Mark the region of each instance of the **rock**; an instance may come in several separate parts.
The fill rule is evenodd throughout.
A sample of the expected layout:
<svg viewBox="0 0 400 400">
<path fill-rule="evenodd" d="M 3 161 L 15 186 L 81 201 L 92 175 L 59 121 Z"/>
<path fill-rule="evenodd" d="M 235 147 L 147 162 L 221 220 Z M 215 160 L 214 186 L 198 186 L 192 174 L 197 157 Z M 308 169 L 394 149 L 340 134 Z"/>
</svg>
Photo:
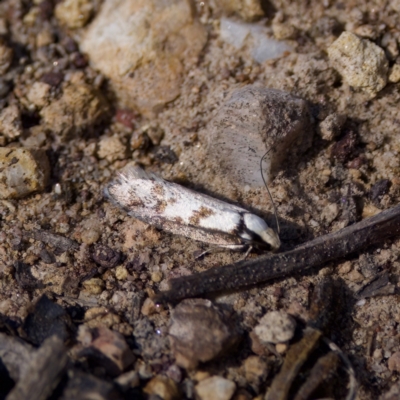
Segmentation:
<svg viewBox="0 0 400 400">
<path fill-rule="evenodd" d="M 13 52 L 12 48 L 8 47 L 2 39 L 0 37 L 0 76 L 6 73 L 12 62 L 13 56 Z"/>
<path fill-rule="evenodd" d="M 14 139 L 20 136 L 23 132 L 20 112 L 17 105 L 11 105 L 4 108 L 0 113 L 0 133 L 10 139 Z"/>
<path fill-rule="evenodd" d="M 327 224 L 330 224 L 335 220 L 339 213 L 339 208 L 337 204 L 335 203 L 331 203 L 324 207 L 321 214 L 321 219 L 325 221 L 326 221 Z"/>
<path fill-rule="evenodd" d="M 105 285 L 103 280 L 99 278 L 93 278 L 91 279 L 86 280 L 83 282 L 83 286 L 87 292 L 93 295 L 97 295 L 101 293 L 102 293 L 103 290 Z"/>
<path fill-rule="evenodd" d="M 328 54 L 331 64 L 342 76 L 347 83 L 352 87 L 361 89 L 373 95 L 375 95 L 384 88 L 387 82 L 388 65 L 388 61 L 382 48 L 366 39 L 362 39 L 350 32 L 343 32 L 336 41 L 329 46 L 328 50 Z"/>
<path fill-rule="evenodd" d="M 388 360 L 388 367 L 390 371 L 400 372 L 400 351 L 393 353 L 389 359 Z"/>
<path fill-rule="evenodd" d="M 213 359 L 227 351 L 237 340 L 238 336 L 238 332 L 226 322 L 226 316 L 208 300 L 197 299 L 183 300 L 173 311 L 171 317 L 171 324 L 169 328 L 169 334 L 172 351 L 176 359 L 176 364 L 185 368 L 195 368 L 199 362 L 205 362 Z"/>
<path fill-rule="evenodd" d="M 216 6 L 220 8 L 229 15 L 232 14 L 236 14 L 246 21 L 253 21 L 262 18 L 264 14 L 260 0 L 221 0 L 216 2 Z"/>
<path fill-rule="evenodd" d="M 124 159 L 126 156 L 126 149 L 127 151 L 126 145 L 123 144 L 118 136 L 115 135 L 110 137 L 106 136 L 101 138 L 99 142 L 99 146 L 97 154 L 102 159 L 106 159 L 110 162 L 112 162 L 120 159 Z"/>
<path fill-rule="evenodd" d="M 339 135 L 343 126 L 347 119 L 346 115 L 341 115 L 336 113 L 332 113 L 325 118 L 319 125 L 320 134 L 322 139 L 330 141 Z"/>
<path fill-rule="evenodd" d="M 231 181 L 241 186 L 264 187 L 260 172 L 260 158 L 269 150 L 263 165 L 267 182 L 283 167 L 282 163 L 289 151 L 292 155 L 303 152 L 311 145 L 312 135 L 311 119 L 307 103 L 303 100 L 282 91 L 249 85 L 233 91 L 220 109 L 207 128 L 208 142 L 208 152 L 215 165 L 215 170 L 222 173 Z"/>
<path fill-rule="evenodd" d="M 28 149 L 24 148 L 6 148 L 2 147 L 0 150 L 0 199 L 16 199 L 21 198 L 35 192 L 44 190 L 48 182 L 50 171 L 50 166 L 45 152 L 41 150 Z"/>
<path fill-rule="evenodd" d="M 267 378 L 269 370 L 267 363 L 258 356 L 249 356 L 244 362 L 243 366 L 246 380 L 250 383 L 257 386 L 261 384 Z"/>
<path fill-rule="evenodd" d="M 236 387 L 235 383 L 227 379 L 223 378 L 219 376 L 214 376 L 203 380 L 196 385 L 195 388 L 196 393 L 201 400 L 207 400 L 211 399 L 216 400 L 229 400 L 233 395 L 235 391 Z"/>
<path fill-rule="evenodd" d="M 29 102 L 39 108 L 41 108 L 46 105 L 48 104 L 51 87 L 50 85 L 44 82 L 35 81 L 32 85 L 27 94 L 27 98 Z"/>
<path fill-rule="evenodd" d="M 113 331 L 101 325 L 95 328 L 90 328 L 85 325 L 80 325 L 77 340 L 81 343 L 84 348 L 79 353 L 80 356 L 95 360 L 97 364 L 101 365 L 109 373 L 114 376 L 121 374 L 123 371 L 133 363 L 135 358 L 124 338 L 120 333 Z"/>
<path fill-rule="evenodd" d="M 293 48 L 285 42 L 269 37 L 267 28 L 259 25 L 242 23 L 232 19 L 223 17 L 220 21 L 220 34 L 222 40 L 238 49 L 247 48 L 252 56 L 257 62 L 261 63 L 267 60 L 277 58 L 288 52 L 293 51 Z"/>
<path fill-rule="evenodd" d="M 282 311 L 271 311 L 264 315 L 260 320 L 258 325 L 254 329 L 255 334 L 256 334 L 262 343 L 274 343 L 274 344 L 287 342 L 293 338 L 296 326 L 296 321 L 286 313 Z"/>
<path fill-rule="evenodd" d="M 61 24 L 71 29 L 81 28 L 86 25 L 93 12 L 93 3 L 88 0 L 64 0 L 56 4 L 54 12 L 56 17 Z"/>
<path fill-rule="evenodd" d="M 206 29 L 197 21 L 191 0 L 125 0 L 116 2 L 108 0 L 103 5 L 100 11 L 86 33 L 81 44 L 81 49 L 88 54 L 92 66 L 109 78 L 121 106 L 138 110 L 144 114 L 151 115 L 179 96 L 185 65 L 191 65 L 197 58 L 207 40 Z"/>
<path fill-rule="evenodd" d="M 91 253 L 92 259 L 99 265 L 105 268 L 112 268 L 116 267 L 119 263 L 121 259 L 121 255 L 118 251 L 114 250 L 109 247 L 105 245 L 99 244 L 100 245 L 95 245 Z"/>
<path fill-rule="evenodd" d="M 394 83 L 396 83 L 400 82 L 400 64 L 394 64 L 390 70 L 388 78 L 389 82 Z"/>
<path fill-rule="evenodd" d="M 66 138 L 68 134 L 74 132 L 79 133 L 83 130 L 100 122 L 108 114 L 108 106 L 102 94 L 97 90 L 78 79 L 65 84 L 64 83 L 62 97 L 52 102 L 43 108 L 40 112 L 44 124 L 47 129 L 57 134 L 62 138 Z"/>
<path fill-rule="evenodd" d="M 145 387 L 143 391 L 150 395 L 155 395 L 164 400 L 176 400 L 181 398 L 179 391 L 177 386 L 173 380 L 164 376 L 158 375 L 150 380 Z"/>
</svg>

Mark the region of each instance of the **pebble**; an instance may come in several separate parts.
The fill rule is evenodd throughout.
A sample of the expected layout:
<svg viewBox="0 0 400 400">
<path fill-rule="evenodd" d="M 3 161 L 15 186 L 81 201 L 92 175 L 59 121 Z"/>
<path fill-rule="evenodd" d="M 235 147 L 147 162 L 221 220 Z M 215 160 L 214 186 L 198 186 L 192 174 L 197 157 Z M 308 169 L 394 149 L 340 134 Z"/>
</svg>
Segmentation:
<svg viewBox="0 0 400 400">
<path fill-rule="evenodd" d="M 267 363 L 258 356 L 250 356 L 245 360 L 243 365 L 244 369 L 245 377 L 247 381 L 253 384 L 258 385 L 267 378 L 269 370 Z"/>
<path fill-rule="evenodd" d="M 209 399 L 218 400 L 230 400 L 235 392 L 236 387 L 235 383 L 229 380 L 219 376 L 214 376 L 203 380 L 196 385 L 195 388 L 196 393 L 200 400 L 211 400 Z"/>
<path fill-rule="evenodd" d="M 0 113 L 0 133 L 10 139 L 14 139 L 20 136 L 23 132 L 20 112 L 17 105 L 11 105 L 4 108 Z"/>
<path fill-rule="evenodd" d="M 267 60 L 278 58 L 287 53 L 293 51 L 293 48 L 285 42 L 269 37 L 267 28 L 259 25 L 242 23 L 233 19 L 223 17 L 220 21 L 220 35 L 222 40 L 238 49 L 241 49 L 247 47 L 255 61 L 262 63 Z"/>
<path fill-rule="evenodd" d="M 10 148 L 0 147 L 0 199 L 16 199 L 21 198 L 35 192 L 44 190 L 48 182 L 50 171 L 50 166 L 45 152 L 41 150 L 28 149 L 24 148 Z"/>
<path fill-rule="evenodd" d="M 176 360 L 176 364 L 181 367 L 191 369 L 196 367 L 199 362 L 205 362 L 213 359 L 227 351 L 236 341 L 238 337 L 238 333 L 234 326 L 230 326 L 225 315 L 215 306 L 209 300 L 197 299 L 189 299 L 181 302 L 172 312 L 169 333 L 172 351 Z"/>
<path fill-rule="evenodd" d="M 85 325 L 89 327 L 105 326 L 109 328 L 121 322 L 120 317 L 116 314 L 112 313 L 110 310 L 105 307 L 92 307 L 87 310 L 85 314 Z"/>
<path fill-rule="evenodd" d="M 124 159 L 126 156 L 126 147 L 121 141 L 119 137 L 115 135 L 110 137 L 106 136 L 101 138 L 98 145 L 98 149 L 97 154 L 100 159 L 106 159 L 110 162 L 115 162 L 113 161 Z"/>
<path fill-rule="evenodd" d="M 41 108 L 48 104 L 51 87 L 50 85 L 44 82 L 37 81 L 33 83 L 27 94 L 27 98 L 29 102 L 39 108 Z"/>
<path fill-rule="evenodd" d="M 87 280 L 83 282 L 83 286 L 87 292 L 91 294 L 96 295 L 100 294 L 103 290 L 105 285 L 103 280 L 99 278 L 93 278 Z"/>
<path fill-rule="evenodd" d="M 197 19 L 189 1 L 183 0 L 170 1 L 158 0 L 123 0 L 116 3 L 112 1 L 105 2 L 84 36 L 80 48 L 88 55 L 92 66 L 110 79 L 110 83 L 122 108 L 134 109 L 145 115 L 152 115 L 160 110 L 167 103 L 175 99 L 180 93 L 185 66 L 195 62 L 207 41 L 207 33 L 205 28 Z"/>
<path fill-rule="evenodd" d="M 91 16 L 93 12 L 93 3 L 89 0 L 64 0 L 56 4 L 55 8 L 54 13 L 58 21 L 63 25 L 71 29 L 75 29 L 84 27 L 87 23 Z"/>
<path fill-rule="evenodd" d="M 176 400 L 181 398 L 178 388 L 175 382 L 171 379 L 167 377 L 161 375 L 157 375 L 157 376 L 150 380 L 145 387 L 143 391 L 150 395 L 155 395 L 159 398 L 163 400 Z"/>
<path fill-rule="evenodd" d="M 121 374 L 123 371 L 133 363 L 135 358 L 124 338 L 120 333 L 111 330 L 104 326 L 99 326 L 95 328 L 90 328 L 85 325 L 80 325 L 79 327 L 77 340 L 84 346 L 84 348 L 81 353 L 84 355 L 88 355 L 89 358 L 95 358 L 98 364 L 107 370 L 107 372 L 114 376 Z M 89 349 L 98 351 L 101 355 L 100 357 L 98 353 L 88 351 Z"/>
<path fill-rule="evenodd" d="M 264 315 L 260 320 L 258 325 L 254 329 L 255 334 L 256 334 L 262 343 L 284 343 L 292 339 L 294 335 L 296 324 L 295 320 L 286 313 L 282 311 L 271 311 Z"/>
<path fill-rule="evenodd" d="M 322 139 L 326 140 L 331 141 L 340 134 L 343 126 L 347 119 L 348 118 L 344 115 L 336 113 L 332 113 L 325 118 L 319 125 L 319 131 Z"/>
<path fill-rule="evenodd" d="M 132 370 L 121 375 L 116 378 L 115 381 L 124 391 L 129 390 L 127 389 L 138 387 L 140 384 L 140 380 L 139 375 L 137 371 Z"/>
<path fill-rule="evenodd" d="M 12 48 L 8 47 L 2 39 L 0 37 L 0 76 L 6 73 L 12 62 L 13 58 L 13 52 Z"/>
<path fill-rule="evenodd" d="M 267 182 L 282 168 L 282 162 L 289 152 L 294 155 L 303 153 L 311 144 L 313 131 L 311 124 L 311 119 L 307 103 L 302 99 L 295 97 L 283 91 L 249 85 L 242 88 L 234 90 L 221 107 L 207 128 L 208 152 L 211 160 L 215 165 L 214 169 L 239 186 L 248 185 L 255 188 L 264 187 L 260 172 L 260 160 L 267 150 L 270 149 L 263 165 Z"/>
<path fill-rule="evenodd" d="M 364 279 L 364 277 L 360 272 L 355 269 L 354 269 L 347 274 L 346 278 L 352 282 L 359 283 L 363 281 Z"/>
<path fill-rule="evenodd" d="M 105 268 L 112 268 L 116 267 L 119 263 L 121 259 L 121 255 L 118 251 L 114 250 L 107 246 L 102 244 L 97 244 L 99 245 L 95 245 L 91 252 L 91 256 L 93 260 L 99 265 Z"/>
<path fill-rule="evenodd" d="M 117 279 L 118 280 L 123 281 L 127 279 L 128 275 L 129 275 L 127 270 L 125 266 L 118 266 L 115 271 L 115 276 Z"/>
<path fill-rule="evenodd" d="M 390 70 L 388 78 L 389 82 L 394 83 L 396 83 L 400 82 L 400 64 L 394 64 Z"/>
<path fill-rule="evenodd" d="M 388 367 L 390 371 L 393 371 L 400 372 L 400 351 L 396 351 L 398 352 L 393 353 L 388 360 Z"/>
<path fill-rule="evenodd" d="M 374 96 L 385 87 L 387 82 L 388 66 L 388 62 L 383 49 L 367 39 L 363 39 L 350 32 L 343 32 L 336 41 L 331 44 L 328 49 L 328 55 L 332 66 L 341 74 L 343 78 L 350 86 L 364 90 Z"/>
<path fill-rule="evenodd" d="M 261 18 L 265 15 L 260 0 L 221 0 L 216 2 L 215 6 L 221 8 L 223 12 L 229 15 L 231 14 L 235 14 L 239 16 L 246 21 L 253 21 Z"/>
<path fill-rule="evenodd" d="M 337 204 L 335 203 L 331 203 L 324 207 L 321 214 L 321 218 L 328 224 L 332 223 L 335 220 L 339 213 L 339 208 Z"/>
</svg>

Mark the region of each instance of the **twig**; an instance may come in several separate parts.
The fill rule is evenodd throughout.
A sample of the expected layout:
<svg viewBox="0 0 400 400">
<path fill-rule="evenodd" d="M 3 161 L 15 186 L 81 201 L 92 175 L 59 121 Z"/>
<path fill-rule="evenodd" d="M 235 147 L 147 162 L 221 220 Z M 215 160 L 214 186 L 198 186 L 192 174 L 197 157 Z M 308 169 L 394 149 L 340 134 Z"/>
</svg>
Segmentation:
<svg viewBox="0 0 400 400">
<path fill-rule="evenodd" d="M 170 290 L 162 292 L 155 296 L 154 301 L 160 303 L 175 302 L 184 298 L 204 295 L 208 293 L 226 290 L 236 290 L 248 286 L 300 272 L 304 272 L 332 260 L 342 258 L 367 246 L 383 242 L 388 238 L 400 234 L 400 205 L 384 211 L 372 217 L 338 231 L 317 238 L 302 245 L 290 251 L 278 254 L 268 254 L 253 260 L 244 261 L 216 268 L 200 273 L 174 279 L 169 282 Z"/>
</svg>

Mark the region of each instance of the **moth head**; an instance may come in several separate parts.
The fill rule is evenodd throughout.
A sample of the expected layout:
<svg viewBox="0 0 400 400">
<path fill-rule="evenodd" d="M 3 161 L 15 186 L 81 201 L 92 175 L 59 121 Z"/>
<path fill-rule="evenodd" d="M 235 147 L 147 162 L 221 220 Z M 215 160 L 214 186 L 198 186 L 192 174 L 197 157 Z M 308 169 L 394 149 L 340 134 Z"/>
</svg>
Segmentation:
<svg viewBox="0 0 400 400">
<path fill-rule="evenodd" d="M 281 244 L 280 239 L 277 233 L 271 228 L 267 224 L 264 220 L 257 216 L 253 214 L 248 213 L 244 215 L 244 224 L 247 230 L 253 234 L 259 237 L 265 243 L 271 246 L 272 251 L 278 250 Z"/>
</svg>

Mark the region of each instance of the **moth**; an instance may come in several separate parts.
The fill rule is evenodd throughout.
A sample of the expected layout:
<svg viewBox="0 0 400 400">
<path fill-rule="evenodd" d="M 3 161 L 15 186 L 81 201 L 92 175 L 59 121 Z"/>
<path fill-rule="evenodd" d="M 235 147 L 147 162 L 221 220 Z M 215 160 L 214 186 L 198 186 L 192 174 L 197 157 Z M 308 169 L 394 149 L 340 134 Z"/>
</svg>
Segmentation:
<svg viewBox="0 0 400 400">
<path fill-rule="evenodd" d="M 197 192 L 175 183 L 167 181 L 138 167 L 130 167 L 113 181 L 105 188 L 105 194 L 111 201 L 125 210 L 129 215 L 165 231 L 214 245 L 234 250 L 241 250 L 250 246 L 275 251 L 280 248 L 280 240 L 278 234 L 261 218 L 245 209 Z"/>
</svg>

